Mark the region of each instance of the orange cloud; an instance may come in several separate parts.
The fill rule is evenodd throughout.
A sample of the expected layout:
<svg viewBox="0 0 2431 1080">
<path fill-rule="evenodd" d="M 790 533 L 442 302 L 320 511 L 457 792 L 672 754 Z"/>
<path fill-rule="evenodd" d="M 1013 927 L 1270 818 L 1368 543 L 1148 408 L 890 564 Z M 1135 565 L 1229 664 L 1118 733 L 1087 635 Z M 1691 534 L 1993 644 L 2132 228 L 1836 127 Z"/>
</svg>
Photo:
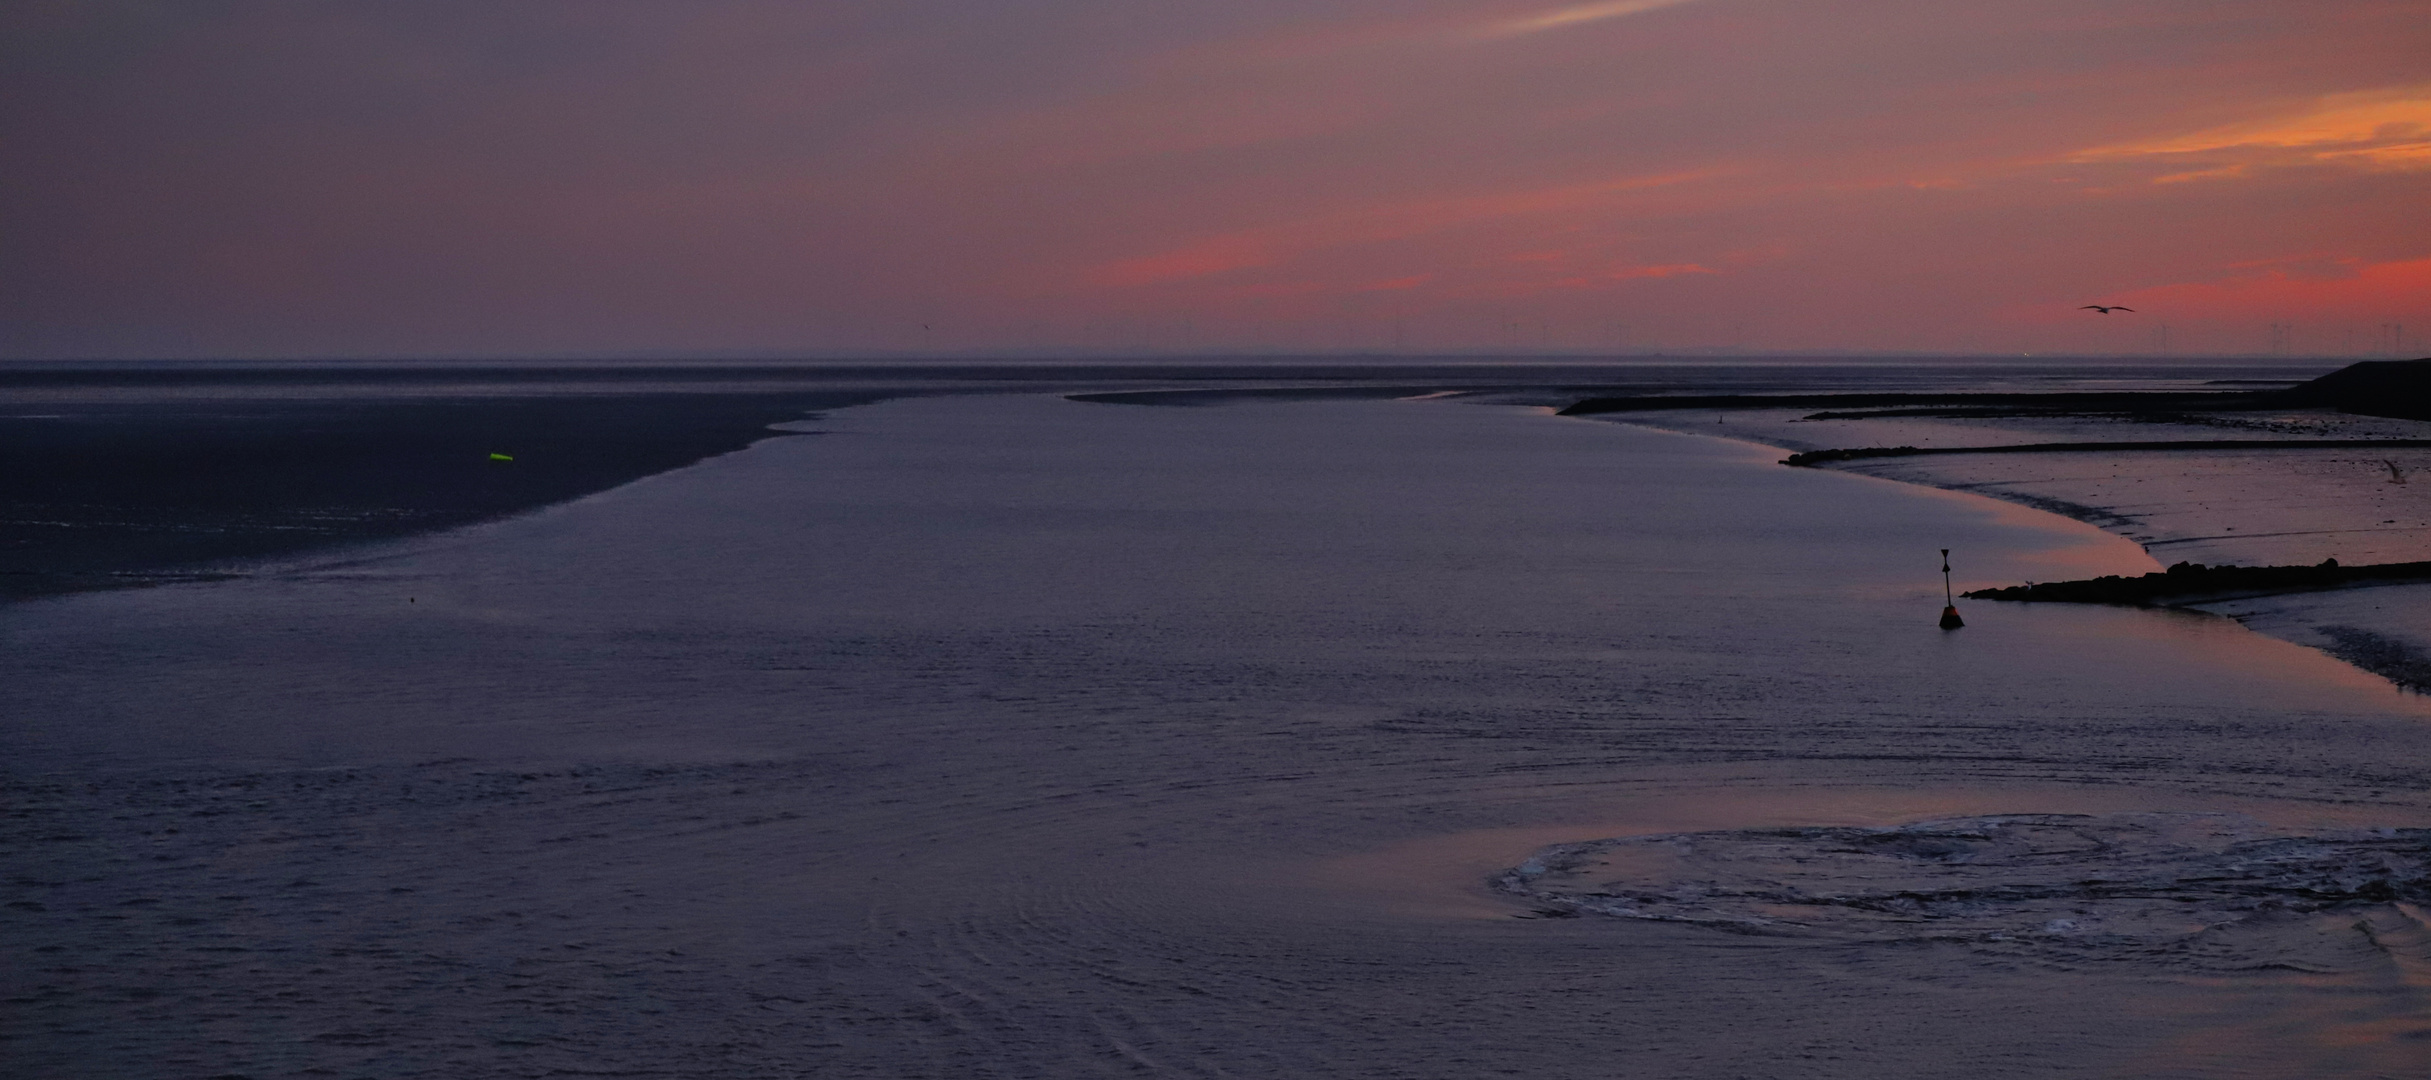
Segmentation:
<svg viewBox="0 0 2431 1080">
<path fill-rule="evenodd" d="M 2070 164 L 2155 164 L 2173 170 L 2152 178 L 2154 184 L 2240 177 L 2258 167 L 2277 165 L 2323 165 L 2375 170 L 2431 169 L 2431 86 L 2417 86 L 2360 94 L 2336 95 L 2319 99 L 2302 111 L 2208 131 L 2087 149 L 2066 159 Z"/>
</svg>

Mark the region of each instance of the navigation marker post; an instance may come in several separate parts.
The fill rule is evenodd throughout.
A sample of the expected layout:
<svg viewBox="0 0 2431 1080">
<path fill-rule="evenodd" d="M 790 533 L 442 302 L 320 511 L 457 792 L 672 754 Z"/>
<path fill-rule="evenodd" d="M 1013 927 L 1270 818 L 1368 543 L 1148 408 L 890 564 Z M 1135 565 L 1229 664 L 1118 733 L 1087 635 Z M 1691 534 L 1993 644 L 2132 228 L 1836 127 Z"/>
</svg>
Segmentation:
<svg viewBox="0 0 2431 1080">
<path fill-rule="evenodd" d="M 1943 561 L 1942 570 L 1945 577 L 1945 607 L 1939 621 L 1939 627 L 1945 631 L 1961 628 L 1965 625 L 1954 604 L 1950 581 L 1951 568 L 1948 563 L 1949 549 L 1940 549 Z"/>
</svg>

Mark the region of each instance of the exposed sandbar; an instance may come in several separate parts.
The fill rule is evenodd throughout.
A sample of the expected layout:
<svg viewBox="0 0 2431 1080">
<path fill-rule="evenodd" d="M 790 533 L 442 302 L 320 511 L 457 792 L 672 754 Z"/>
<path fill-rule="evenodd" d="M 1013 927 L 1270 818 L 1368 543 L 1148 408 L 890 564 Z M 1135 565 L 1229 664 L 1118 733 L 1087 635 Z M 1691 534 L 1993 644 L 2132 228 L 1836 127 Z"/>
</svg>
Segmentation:
<svg viewBox="0 0 2431 1080">
<path fill-rule="evenodd" d="M 224 576 L 247 562 L 461 526 L 572 499 L 775 437 L 768 425 L 889 395 L 868 390 L 796 388 L 681 393 L 612 384 L 551 392 L 464 393 L 460 372 L 445 372 L 445 387 L 415 384 L 384 373 L 286 373 L 286 382 L 241 371 L 216 384 L 194 372 L 171 371 L 150 385 L 113 371 L 79 386 L 55 372 L 11 373 L 0 381 L 0 512 L 0 600 Z"/>
</svg>

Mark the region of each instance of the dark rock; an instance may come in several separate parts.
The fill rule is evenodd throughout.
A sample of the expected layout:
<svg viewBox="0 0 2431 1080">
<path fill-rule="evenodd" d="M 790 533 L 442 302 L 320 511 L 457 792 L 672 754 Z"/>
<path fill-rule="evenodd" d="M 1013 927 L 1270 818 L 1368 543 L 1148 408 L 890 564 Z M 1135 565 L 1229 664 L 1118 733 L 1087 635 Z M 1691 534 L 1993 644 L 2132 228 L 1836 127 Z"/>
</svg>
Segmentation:
<svg viewBox="0 0 2431 1080">
<path fill-rule="evenodd" d="M 2110 575 L 2088 580 L 2036 583 L 2006 588 L 1975 590 L 1961 595 L 1971 599 L 2157 606 L 2197 599 L 2215 599 L 2230 595 L 2261 595 L 2318 590 L 2365 583 L 2431 580 L 2431 562 L 2420 562 L 2343 566 L 2331 558 L 2318 565 L 2247 567 L 2180 562 L 2163 571 L 2132 577 Z"/>
<path fill-rule="evenodd" d="M 2411 360 L 2360 362 L 2289 389 L 2263 396 L 2276 407 L 2331 407 L 2347 413 L 2403 419 L 2431 420 L 2431 357 Z"/>
</svg>

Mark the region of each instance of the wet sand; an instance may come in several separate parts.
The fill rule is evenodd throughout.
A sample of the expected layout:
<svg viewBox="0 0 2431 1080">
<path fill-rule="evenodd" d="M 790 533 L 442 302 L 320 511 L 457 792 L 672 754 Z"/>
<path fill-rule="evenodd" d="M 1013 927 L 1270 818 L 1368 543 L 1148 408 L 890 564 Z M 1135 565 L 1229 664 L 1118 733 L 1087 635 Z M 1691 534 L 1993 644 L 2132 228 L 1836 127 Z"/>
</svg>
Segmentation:
<svg viewBox="0 0 2431 1080">
<path fill-rule="evenodd" d="M 2220 442 L 2220 448 L 1887 456 L 1816 462 L 1815 467 L 1987 496 L 2087 522 L 2138 543 L 2154 560 L 2133 573 L 2157 571 L 2177 562 L 2248 566 L 2310 566 L 2332 558 L 2345 566 L 2412 563 L 2431 558 L 2431 471 L 2431 453 L 2417 444 L 2431 435 L 2431 422 L 2355 415 L 2324 407 L 2189 414 L 2164 419 L 2148 415 L 1938 415 L 1926 409 L 1842 410 L 1823 420 L 1807 409 L 1660 411 L 1599 414 L 1596 418 L 1756 442 L 1796 453 L 1838 448 L 1911 446 L 1931 449 L 2068 443 L 2083 444 Z M 2402 585 L 2366 585 L 2334 591 L 2187 603 L 2185 608 L 2231 616 L 2264 633 L 2332 653 L 2412 688 L 2431 684 L 2431 591 Z M 1956 563 L 1961 590 L 2002 588 L 2063 577 L 1998 580 L 1970 570 L 1962 552 Z M 2280 444 L 2267 449 L 2246 445 L 2259 439 Z"/>
<path fill-rule="evenodd" d="M 421 373 L 419 378 L 316 370 L 197 380 L 193 372 L 70 372 L 0 373 L 0 600 L 231 576 L 262 560 L 449 529 L 566 501 L 779 436 L 769 426 L 903 392 L 860 388 L 646 389 L 524 372 L 522 382 L 467 382 L 464 372 Z"/>
</svg>

